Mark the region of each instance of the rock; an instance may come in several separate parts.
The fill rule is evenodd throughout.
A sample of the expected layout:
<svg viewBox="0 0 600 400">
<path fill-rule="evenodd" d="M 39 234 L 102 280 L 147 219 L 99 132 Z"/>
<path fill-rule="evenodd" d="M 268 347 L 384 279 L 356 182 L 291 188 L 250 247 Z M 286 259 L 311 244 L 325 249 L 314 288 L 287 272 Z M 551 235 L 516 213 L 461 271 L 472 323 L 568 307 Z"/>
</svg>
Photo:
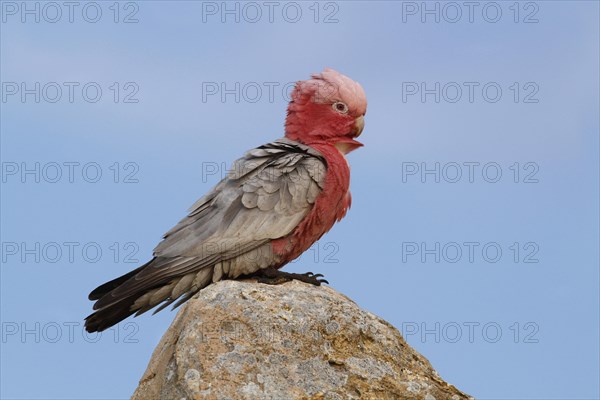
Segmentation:
<svg viewBox="0 0 600 400">
<path fill-rule="evenodd" d="M 327 286 L 318 287 L 295 281 L 276 286 L 247 281 L 233 281 L 229 280 L 210 285 L 185 304 L 155 350 L 137 389 L 133 395 L 132 400 L 165 399 L 324 399 L 395 399 L 458 400 L 471 398 L 440 378 L 429 362 L 406 343 L 397 329 L 378 317 L 361 309 L 351 300 Z"/>
</svg>

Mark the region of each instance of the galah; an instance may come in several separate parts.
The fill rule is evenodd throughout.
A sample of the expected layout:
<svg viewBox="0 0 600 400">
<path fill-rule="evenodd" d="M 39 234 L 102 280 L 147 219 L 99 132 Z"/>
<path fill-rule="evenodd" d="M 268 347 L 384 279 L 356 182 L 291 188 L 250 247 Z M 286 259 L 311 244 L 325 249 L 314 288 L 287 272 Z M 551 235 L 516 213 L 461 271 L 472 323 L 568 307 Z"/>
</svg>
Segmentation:
<svg viewBox="0 0 600 400">
<path fill-rule="evenodd" d="M 345 155 L 363 144 L 355 140 L 363 130 L 367 103 L 365 94 L 360 84 L 329 68 L 306 80 L 296 82 L 288 107 L 284 137 L 251 150 L 234 163 L 227 175 L 207 194 L 192 205 L 187 216 L 168 232 L 154 250 L 152 259 L 144 265 L 93 290 L 88 298 L 96 301 L 93 307 L 95 312 L 86 318 L 85 327 L 88 332 L 103 331 L 133 314 L 137 316 L 159 305 L 154 314 L 176 301 L 175 309 L 209 284 L 222 280 L 253 276 L 263 283 L 277 284 L 294 279 L 317 285 L 326 282 L 320 274 L 299 274 L 283 272 L 280 268 L 303 253 L 345 215 L 351 204 L 349 187 L 350 171 Z"/>
</svg>

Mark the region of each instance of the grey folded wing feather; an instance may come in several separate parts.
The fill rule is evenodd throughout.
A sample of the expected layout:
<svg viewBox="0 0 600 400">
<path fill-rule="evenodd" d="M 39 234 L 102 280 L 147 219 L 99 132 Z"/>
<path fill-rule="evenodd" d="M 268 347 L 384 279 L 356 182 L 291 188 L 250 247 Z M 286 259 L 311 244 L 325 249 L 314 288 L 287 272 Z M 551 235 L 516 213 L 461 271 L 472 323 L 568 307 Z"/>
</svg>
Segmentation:
<svg viewBox="0 0 600 400">
<path fill-rule="evenodd" d="M 233 241 L 242 247 L 249 243 L 256 243 L 287 236 L 304 217 L 312 207 L 316 198 L 323 188 L 326 169 L 325 161 L 321 154 L 309 147 L 287 139 L 279 140 L 249 151 L 244 157 L 236 161 L 226 177 L 209 193 L 194 204 L 190 209 L 190 213 L 165 235 L 163 240 L 154 250 L 154 256 L 159 257 L 188 256 L 204 256 L 206 247 L 217 243 Z M 234 256 L 229 249 L 224 248 L 224 257 Z"/>
<path fill-rule="evenodd" d="M 312 148 L 287 139 L 281 139 L 247 152 L 244 157 L 236 161 L 226 177 L 210 192 L 192 206 L 188 215 L 164 235 L 164 239 L 154 250 L 155 259 L 134 276 L 96 303 L 94 308 L 98 309 L 151 290 L 153 297 L 148 293 L 148 297 L 154 299 L 148 304 L 138 301 L 133 306 L 142 308 L 156 305 L 158 300 L 174 301 L 174 295 L 199 290 L 211 280 L 218 280 L 224 275 L 235 277 L 270 266 L 263 264 L 275 261 L 268 245 L 269 241 L 289 235 L 311 209 L 324 184 L 326 163 L 322 155 Z M 184 278 L 188 286 L 182 291 L 178 281 Z M 173 285 L 172 291 L 160 289 L 165 285 Z M 214 269 L 214 273 L 199 273 L 204 269 Z M 204 280 L 194 279 L 196 275 L 201 276 Z"/>
</svg>

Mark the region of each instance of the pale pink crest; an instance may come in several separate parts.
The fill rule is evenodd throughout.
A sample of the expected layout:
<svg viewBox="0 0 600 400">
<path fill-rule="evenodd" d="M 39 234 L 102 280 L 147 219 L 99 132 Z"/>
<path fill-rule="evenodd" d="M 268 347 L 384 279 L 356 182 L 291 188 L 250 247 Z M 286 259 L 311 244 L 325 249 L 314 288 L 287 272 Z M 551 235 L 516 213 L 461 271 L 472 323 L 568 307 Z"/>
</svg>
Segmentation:
<svg viewBox="0 0 600 400">
<path fill-rule="evenodd" d="M 333 103 L 337 101 L 341 101 L 347 104 L 350 109 L 357 115 L 364 115 L 366 112 L 367 102 L 365 93 L 362 87 L 359 83 L 344 75 L 330 68 L 325 68 L 321 73 L 312 75 L 311 79 L 298 82 L 292 94 L 292 99 L 299 102 L 304 95 L 310 95 L 310 98 L 313 103 Z"/>
</svg>

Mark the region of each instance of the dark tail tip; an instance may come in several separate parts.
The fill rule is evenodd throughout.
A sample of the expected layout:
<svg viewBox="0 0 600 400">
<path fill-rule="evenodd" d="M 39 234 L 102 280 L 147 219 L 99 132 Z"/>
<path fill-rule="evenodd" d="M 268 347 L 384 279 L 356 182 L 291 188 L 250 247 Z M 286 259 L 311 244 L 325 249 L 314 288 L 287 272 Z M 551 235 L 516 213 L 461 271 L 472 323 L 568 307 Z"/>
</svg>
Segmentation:
<svg viewBox="0 0 600 400">
<path fill-rule="evenodd" d="M 97 332 L 101 332 L 115 325 L 135 313 L 136 312 L 130 310 L 133 300 L 127 299 L 123 302 L 116 303 L 95 312 L 85 318 L 85 330 L 90 333 Z"/>
</svg>

